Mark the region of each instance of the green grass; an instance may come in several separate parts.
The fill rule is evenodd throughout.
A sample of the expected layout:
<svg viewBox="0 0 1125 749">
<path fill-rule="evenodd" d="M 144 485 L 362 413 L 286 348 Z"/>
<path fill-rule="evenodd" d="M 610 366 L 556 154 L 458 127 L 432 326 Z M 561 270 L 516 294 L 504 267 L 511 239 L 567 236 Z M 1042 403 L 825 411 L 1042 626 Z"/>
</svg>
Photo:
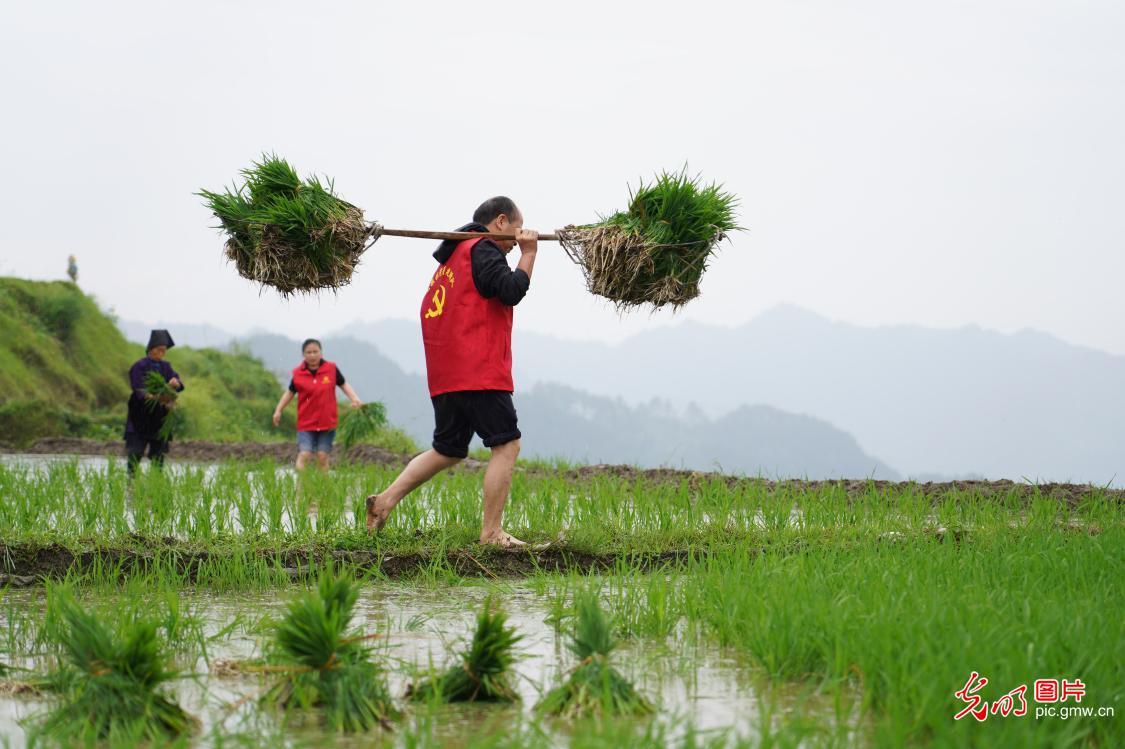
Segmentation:
<svg viewBox="0 0 1125 749">
<path fill-rule="evenodd" d="M 990 679 L 982 694 L 989 701 L 1038 678 L 1080 678 L 1088 687 L 1082 705 L 1118 707 L 1125 673 L 1125 610 L 1119 581 L 1125 578 L 1125 534 L 1120 497 L 1095 491 L 1075 505 L 1041 493 L 1025 499 L 1014 492 L 990 497 L 953 489 L 932 498 L 906 485 L 849 494 L 843 485 L 825 484 L 816 489 L 714 479 L 665 483 L 602 476 L 578 481 L 555 473 L 522 471 L 514 479 L 507 527 L 530 540 L 550 540 L 568 552 L 614 555 L 617 565 L 602 577 L 534 575 L 529 584 L 550 602 L 565 630 L 578 593 L 594 587 L 613 624 L 613 639 L 662 638 L 689 652 L 710 642 L 740 661 L 754 689 L 796 690 L 830 706 L 828 716 L 779 711 L 762 720 L 756 740 L 768 745 L 1113 746 L 1123 742 L 1120 718 L 989 717 L 985 723 L 952 720 L 962 703 L 954 697 L 974 669 Z M 155 558 L 146 572 L 128 568 L 107 554 L 82 583 L 85 588 L 113 587 L 127 599 L 143 588 L 241 590 L 289 587 L 292 576 L 280 563 L 281 552 L 363 550 L 392 555 L 430 554 L 433 564 L 411 579 L 419 587 L 462 583 L 446 559 L 454 553 L 469 553 L 487 567 L 494 558 L 476 545 L 481 509 L 479 472 L 447 473 L 399 506 L 384 532 L 373 539 L 362 530 L 362 497 L 386 486 L 396 469 L 354 465 L 298 478 L 269 462 L 181 468 L 140 476 L 130 497 L 122 463 L 98 470 L 64 462 L 33 470 L 0 465 L 0 538 L 10 563 L 14 544 L 59 544 L 76 550 L 135 549 Z M 175 562 L 191 550 L 221 552 L 195 576 L 184 575 Z M 639 554 L 679 552 L 682 559 L 652 573 L 642 573 Z M 533 724 L 512 728 L 509 745 L 544 745 Z M 429 728 L 410 723 L 404 732 L 422 738 Z M 30 645 L 13 633 L 9 650 L 27 649 Z"/>
</svg>

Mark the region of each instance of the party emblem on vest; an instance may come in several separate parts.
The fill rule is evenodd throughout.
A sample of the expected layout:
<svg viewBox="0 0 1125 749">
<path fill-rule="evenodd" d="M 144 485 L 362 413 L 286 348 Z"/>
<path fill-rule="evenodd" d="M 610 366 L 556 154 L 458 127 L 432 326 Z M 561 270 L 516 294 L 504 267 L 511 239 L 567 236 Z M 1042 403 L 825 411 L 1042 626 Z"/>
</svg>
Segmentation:
<svg viewBox="0 0 1125 749">
<path fill-rule="evenodd" d="M 327 384 L 329 383 L 329 379 L 327 375 L 326 374 L 323 378 L 322 382 L 325 384 Z"/>
<path fill-rule="evenodd" d="M 436 290 L 432 298 L 433 306 L 425 312 L 425 318 L 434 318 L 440 316 L 443 312 L 445 300 L 446 290 L 444 285 L 439 285 Z"/>
</svg>

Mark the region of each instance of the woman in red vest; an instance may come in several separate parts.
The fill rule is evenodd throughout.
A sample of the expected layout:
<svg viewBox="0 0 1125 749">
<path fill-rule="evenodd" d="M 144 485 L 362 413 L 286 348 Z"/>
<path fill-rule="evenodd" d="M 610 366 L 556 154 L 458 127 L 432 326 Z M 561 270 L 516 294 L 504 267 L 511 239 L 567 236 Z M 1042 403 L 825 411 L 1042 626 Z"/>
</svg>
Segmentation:
<svg viewBox="0 0 1125 749">
<path fill-rule="evenodd" d="M 511 199 L 498 196 L 483 203 L 474 214 L 473 222 L 459 230 L 507 234 L 511 239 L 477 239 L 444 241 L 433 255 L 439 264 L 423 297 L 420 313 L 429 389 L 435 415 L 433 447 L 413 459 L 387 490 L 367 498 L 367 528 L 381 530 L 394 506 L 422 483 L 465 458 L 474 432 L 492 452 L 484 477 L 484 504 L 480 543 L 508 548 L 526 545 L 505 531 L 501 523 L 521 442 L 513 400 L 511 340 L 514 306 L 523 299 L 529 287 L 537 251 L 538 232 L 523 229 L 523 218 Z M 522 254 L 515 269 L 510 268 L 505 256 L 517 243 Z"/>
<path fill-rule="evenodd" d="M 303 469 L 312 455 L 316 454 L 319 467 L 325 471 L 329 466 L 329 457 L 338 421 L 337 405 L 335 391 L 339 386 L 349 398 L 352 408 L 359 408 L 362 404 L 357 394 L 334 363 L 323 359 L 321 343 L 317 340 L 309 338 L 302 343 L 303 362 L 292 371 L 292 379 L 273 413 L 273 424 L 278 427 L 284 409 L 295 396 L 297 397 L 297 422 L 298 452 L 296 468 Z"/>
</svg>

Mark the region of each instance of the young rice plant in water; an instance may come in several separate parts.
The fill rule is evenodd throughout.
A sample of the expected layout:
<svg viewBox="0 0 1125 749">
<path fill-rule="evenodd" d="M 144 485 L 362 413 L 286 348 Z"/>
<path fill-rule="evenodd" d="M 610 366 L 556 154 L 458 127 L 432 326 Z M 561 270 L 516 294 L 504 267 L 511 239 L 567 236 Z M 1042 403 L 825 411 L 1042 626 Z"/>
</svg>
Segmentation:
<svg viewBox="0 0 1125 749">
<path fill-rule="evenodd" d="M 652 712 L 653 707 L 609 662 L 609 656 L 618 644 L 613 637 L 611 623 L 599 604 L 594 593 L 587 591 L 577 594 L 575 602 L 575 628 L 568 647 L 580 661 L 563 684 L 548 692 L 536 707 L 544 714 L 572 717 L 611 715 L 640 715 Z"/>
<path fill-rule="evenodd" d="M 289 606 L 287 612 L 276 627 L 273 659 L 278 665 L 279 681 L 265 694 L 265 699 L 286 708 L 319 708 L 332 728 L 340 731 L 353 732 L 366 731 L 378 724 L 389 728 L 389 721 L 398 716 L 385 684 L 383 672 L 372 660 L 372 651 L 365 643 L 374 636 L 351 631 L 350 626 L 359 592 L 358 584 L 327 571 L 321 574 L 316 591 L 299 596 Z"/>
<path fill-rule="evenodd" d="M 460 654 L 459 662 L 439 676 L 421 683 L 410 690 L 410 696 L 417 700 L 436 699 L 449 702 L 473 701 L 510 702 L 519 698 L 512 685 L 514 675 L 511 668 L 517 657 L 515 648 L 522 638 L 512 628 L 508 627 L 506 614 L 490 598 L 477 617 L 476 626 L 470 646 Z"/>
<path fill-rule="evenodd" d="M 159 743 L 170 737 L 181 736 L 194 730 L 197 722 L 166 693 L 164 687 L 180 675 L 170 665 L 170 657 L 158 636 L 158 623 L 155 619 L 139 616 L 121 621 L 116 628 L 111 628 L 95 614 L 85 610 L 64 590 L 49 590 L 50 603 L 55 610 L 51 633 L 61 647 L 65 659 L 51 680 L 60 693 L 60 699 L 48 712 L 41 727 L 47 735 L 72 736 L 88 739 L 141 738 Z"/>
</svg>

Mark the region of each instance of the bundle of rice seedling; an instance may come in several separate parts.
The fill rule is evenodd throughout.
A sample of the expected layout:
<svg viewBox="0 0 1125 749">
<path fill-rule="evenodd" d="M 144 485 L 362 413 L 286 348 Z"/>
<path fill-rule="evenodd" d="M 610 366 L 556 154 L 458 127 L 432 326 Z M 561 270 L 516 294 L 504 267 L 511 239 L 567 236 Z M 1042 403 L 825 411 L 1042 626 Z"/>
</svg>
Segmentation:
<svg viewBox="0 0 1125 749">
<path fill-rule="evenodd" d="M 324 572 L 319 578 L 317 591 L 300 596 L 291 603 L 285 616 L 277 625 L 275 645 L 271 660 L 278 666 L 269 670 L 279 674 L 279 680 L 264 696 L 265 700 L 286 708 L 319 708 L 327 721 L 335 730 L 352 732 L 368 730 L 376 725 L 390 727 L 389 721 L 397 716 L 381 670 L 371 659 L 371 649 L 363 643 L 374 636 L 349 631 L 358 595 L 358 585 L 347 579 Z"/>
<path fill-rule="evenodd" d="M 241 171 L 244 184 L 220 193 L 203 190 L 199 192 L 227 234 L 226 253 L 243 277 L 276 288 L 285 295 L 327 288 L 335 289 L 348 283 L 360 256 L 366 247 L 369 232 L 361 210 L 336 196 L 331 182 L 325 184 L 313 175 L 302 181 L 290 164 L 274 155 L 263 155 L 262 160 Z"/>
<path fill-rule="evenodd" d="M 201 194 L 227 234 L 226 253 L 244 277 L 276 288 L 284 294 L 337 288 L 349 282 L 360 255 L 382 235 L 437 239 L 463 239 L 481 237 L 512 239 L 513 235 L 391 229 L 376 222 L 365 223 L 362 210 L 334 195 L 331 182 L 326 186 L 314 176 L 302 181 L 290 165 L 275 155 L 267 155 L 242 172 L 244 184 L 220 193 L 202 190 Z M 554 234 L 539 234 L 539 240 L 561 242 L 567 254 L 583 269 L 589 291 L 612 300 L 622 309 L 644 304 L 679 307 L 699 295 L 699 282 L 709 259 L 726 233 L 737 229 L 734 213 L 737 199 L 714 184 L 707 186 L 683 172 L 661 174 L 652 185 L 641 184 L 631 195 L 628 208 L 594 224 L 567 227 Z"/>
<path fill-rule="evenodd" d="M 376 435 L 387 426 L 386 412 L 384 404 L 380 402 L 371 402 L 362 404 L 358 409 L 348 409 L 342 413 L 337 431 L 336 439 L 344 450 Z"/>
<path fill-rule="evenodd" d="M 638 715 L 650 713 L 654 708 L 626 679 L 609 664 L 609 656 L 618 644 L 613 637 L 609 620 L 599 605 L 595 594 L 587 592 L 575 596 L 576 618 L 575 629 L 568 647 L 580 659 L 580 663 L 572 670 L 564 684 L 548 692 L 536 707 L 544 714 L 572 717 L 591 715 Z"/>
<path fill-rule="evenodd" d="M 683 171 L 677 173 L 662 173 L 652 185 L 641 184 L 631 195 L 628 208 L 592 225 L 566 227 L 558 232 L 559 240 L 571 259 L 583 269 L 589 292 L 611 299 L 621 310 L 647 303 L 658 309 L 670 303 L 676 309 L 699 295 L 699 284 L 708 262 L 727 233 L 739 229 L 735 217 L 736 198 L 716 184 L 703 186 L 698 177 L 692 178 Z"/>
<path fill-rule="evenodd" d="M 146 405 L 151 410 L 163 409 L 165 413 L 161 426 L 157 433 L 157 439 L 168 441 L 183 434 L 186 429 L 186 418 L 177 403 L 179 393 L 169 385 L 160 372 L 156 370 L 150 370 L 146 372 L 144 380 L 146 393 L 151 396 Z"/>
<path fill-rule="evenodd" d="M 523 638 L 507 625 L 507 616 L 490 599 L 478 615 L 475 632 L 468 648 L 460 654 L 459 662 L 441 675 L 412 687 L 408 691 L 408 696 L 416 700 L 436 699 L 447 702 L 509 702 L 517 700 L 518 696 L 511 682 L 514 675 L 510 669 L 517 657 L 515 647 Z"/>
<path fill-rule="evenodd" d="M 157 742 L 190 733 L 198 723 L 161 689 L 179 675 L 169 664 L 169 659 L 157 635 L 158 624 L 154 619 L 140 618 L 125 621 L 114 631 L 95 615 L 84 610 L 68 595 L 55 593 L 53 602 L 58 619 L 52 630 L 62 648 L 66 663 L 49 679 L 61 693 L 61 701 L 48 712 L 42 727 L 47 734 L 77 736 L 89 739 L 138 737 Z"/>
</svg>

